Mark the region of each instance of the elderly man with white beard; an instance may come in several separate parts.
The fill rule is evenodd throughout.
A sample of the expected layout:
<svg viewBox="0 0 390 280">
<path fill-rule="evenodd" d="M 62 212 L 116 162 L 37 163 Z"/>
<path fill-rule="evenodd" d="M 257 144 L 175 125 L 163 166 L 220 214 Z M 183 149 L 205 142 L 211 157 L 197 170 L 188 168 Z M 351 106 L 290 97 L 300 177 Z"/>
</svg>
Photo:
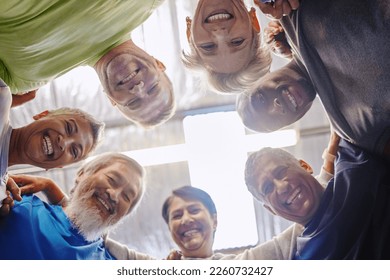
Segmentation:
<svg viewBox="0 0 390 280">
<path fill-rule="evenodd" d="M 69 259 L 115 259 L 105 248 L 102 236 L 122 221 L 137 205 L 143 194 L 144 169 L 134 160 L 121 154 L 109 153 L 97 157 L 93 160 L 83 165 L 78 172 L 75 182 L 75 187 L 71 190 L 70 197 L 64 205 L 50 205 L 34 195 L 24 195 L 22 202 L 16 202 L 14 207 L 8 216 L 0 219 L 0 259 L 58 259 L 62 260 Z M 49 195 L 48 200 L 52 202 L 61 198 L 62 194 L 50 191 L 50 180 L 36 180 L 35 184 L 31 185 L 32 181 L 27 177 L 22 176 L 15 179 L 18 184 L 25 185 L 32 192 L 43 190 Z"/>
</svg>

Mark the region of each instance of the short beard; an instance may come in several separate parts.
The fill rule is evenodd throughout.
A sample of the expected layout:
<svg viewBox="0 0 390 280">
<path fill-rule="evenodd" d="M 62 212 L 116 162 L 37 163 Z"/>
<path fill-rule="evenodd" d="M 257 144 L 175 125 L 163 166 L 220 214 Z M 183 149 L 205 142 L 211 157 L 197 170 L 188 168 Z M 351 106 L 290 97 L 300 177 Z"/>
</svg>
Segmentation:
<svg viewBox="0 0 390 280">
<path fill-rule="evenodd" d="M 89 242 L 93 242 L 100 238 L 107 233 L 112 229 L 116 227 L 122 219 L 117 222 L 113 221 L 114 216 L 110 216 L 105 222 L 99 214 L 100 210 L 95 206 L 90 206 L 90 200 L 94 192 L 94 189 L 90 189 L 82 194 L 73 196 L 69 201 L 64 211 L 72 223 L 74 228 Z M 76 186 L 79 188 L 83 188 L 85 186 Z"/>
</svg>

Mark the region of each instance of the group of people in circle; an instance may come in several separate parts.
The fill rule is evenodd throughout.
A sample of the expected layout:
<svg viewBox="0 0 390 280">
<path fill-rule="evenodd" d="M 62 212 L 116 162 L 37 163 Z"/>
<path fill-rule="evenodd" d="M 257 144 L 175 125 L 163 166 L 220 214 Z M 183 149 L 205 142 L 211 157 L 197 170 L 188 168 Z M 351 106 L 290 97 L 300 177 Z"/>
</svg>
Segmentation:
<svg viewBox="0 0 390 280">
<path fill-rule="evenodd" d="M 266 243 L 260 244 L 239 254 L 220 254 L 213 251 L 214 234 L 217 229 L 217 208 L 212 199 L 204 190 L 191 186 L 184 186 L 173 191 L 163 204 L 162 215 L 179 250 L 167 252 L 167 259 L 388 259 L 390 255 L 389 163 L 390 159 L 390 129 L 389 64 L 384 57 L 389 52 L 390 0 L 336 1 L 283 0 L 268 1 L 255 0 L 249 8 L 243 0 L 199 0 L 193 18 L 185 18 L 189 51 L 181 53 L 183 64 L 213 91 L 219 94 L 237 94 L 236 110 L 247 129 L 262 132 L 271 132 L 296 122 L 309 110 L 315 97 L 319 96 L 328 116 L 332 131 L 330 141 L 324 152 L 324 163 L 320 174 L 314 178 L 310 164 L 281 149 L 265 148 L 250 155 L 245 165 L 245 181 L 249 191 L 269 211 L 293 222 L 292 226 Z M 134 160 L 117 152 L 103 154 L 82 165 L 77 174 L 72 191 L 68 195 L 50 178 L 8 174 L 8 167 L 19 164 L 28 164 L 48 169 L 61 167 L 86 159 L 102 139 L 104 124 L 86 112 L 78 109 L 66 108 L 43 112 L 34 117 L 35 121 L 23 127 L 10 127 L 9 114 L 13 107 L 33 100 L 38 88 L 81 64 L 94 67 L 109 100 L 128 120 L 146 128 L 162 124 L 171 118 L 175 111 L 175 97 L 171 80 L 165 73 L 164 64 L 138 47 L 129 36 L 165 0 L 119 1 L 109 4 L 103 0 L 71 1 L 34 0 L 27 3 L 4 0 L 0 9 L 0 126 L 1 151 L 0 222 L 0 259 L 123 259 L 142 260 L 154 258 L 109 238 L 106 234 L 136 208 L 144 193 L 145 169 Z M 270 72 L 271 52 L 290 60 L 286 66 Z M 261 27 L 257 19 L 259 12 L 273 19 L 266 28 Z M 37 192 L 45 192 L 47 202 L 35 196 Z"/>
</svg>

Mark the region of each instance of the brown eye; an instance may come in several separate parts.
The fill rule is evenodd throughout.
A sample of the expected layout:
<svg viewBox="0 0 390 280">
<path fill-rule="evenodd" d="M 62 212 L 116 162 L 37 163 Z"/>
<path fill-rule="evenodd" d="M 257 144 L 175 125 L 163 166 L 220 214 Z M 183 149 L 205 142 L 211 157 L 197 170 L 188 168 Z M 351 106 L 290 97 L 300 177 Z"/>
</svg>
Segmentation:
<svg viewBox="0 0 390 280">
<path fill-rule="evenodd" d="M 71 124 L 67 121 L 65 121 L 65 130 L 67 134 L 67 135 L 71 135 L 72 133 L 72 129 L 73 131 Z"/>
<path fill-rule="evenodd" d="M 141 103 L 141 99 L 139 98 L 133 98 L 131 101 L 126 104 L 126 107 L 131 110 L 134 110 L 138 108 Z"/>
<path fill-rule="evenodd" d="M 232 40 L 231 41 L 231 45 L 235 46 L 239 46 L 243 44 L 245 40 L 246 39 L 240 38 L 236 38 Z"/>
<path fill-rule="evenodd" d="M 269 194 L 273 191 L 274 188 L 272 183 L 268 182 L 269 183 L 266 183 L 262 186 L 261 191 L 263 196 L 265 196 Z"/>
<path fill-rule="evenodd" d="M 198 46 L 198 47 L 203 50 L 209 52 L 215 49 L 216 48 L 216 44 L 214 43 L 205 43 Z"/>
<path fill-rule="evenodd" d="M 77 147 L 74 146 L 76 145 L 72 145 L 71 150 L 72 155 L 74 159 L 77 159 L 79 154 Z"/>
</svg>

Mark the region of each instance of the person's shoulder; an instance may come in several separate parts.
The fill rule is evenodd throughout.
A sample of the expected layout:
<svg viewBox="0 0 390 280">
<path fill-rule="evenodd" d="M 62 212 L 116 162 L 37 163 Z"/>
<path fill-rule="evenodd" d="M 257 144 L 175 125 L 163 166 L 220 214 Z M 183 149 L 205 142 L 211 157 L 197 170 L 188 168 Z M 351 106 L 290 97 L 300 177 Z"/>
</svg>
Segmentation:
<svg viewBox="0 0 390 280">
<path fill-rule="evenodd" d="M 377 166 L 385 165 L 385 162 L 379 157 L 370 152 L 367 151 L 347 141 L 348 140 L 341 139 L 339 145 L 338 156 L 336 162 L 336 167 L 337 171 L 353 168 L 363 167 L 367 166 L 374 166 L 379 165 Z"/>
<path fill-rule="evenodd" d="M 15 205 L 14 208 L 21 207 L 39 207 L 43 206 L 46 208 L 59 207 L 61 206 L 54 205 L 50 205 L 37 196 L 33 194 L 22 195 L 22 199 L 19 203 L 19 201 L 15 201 Z"/>
</svg>

